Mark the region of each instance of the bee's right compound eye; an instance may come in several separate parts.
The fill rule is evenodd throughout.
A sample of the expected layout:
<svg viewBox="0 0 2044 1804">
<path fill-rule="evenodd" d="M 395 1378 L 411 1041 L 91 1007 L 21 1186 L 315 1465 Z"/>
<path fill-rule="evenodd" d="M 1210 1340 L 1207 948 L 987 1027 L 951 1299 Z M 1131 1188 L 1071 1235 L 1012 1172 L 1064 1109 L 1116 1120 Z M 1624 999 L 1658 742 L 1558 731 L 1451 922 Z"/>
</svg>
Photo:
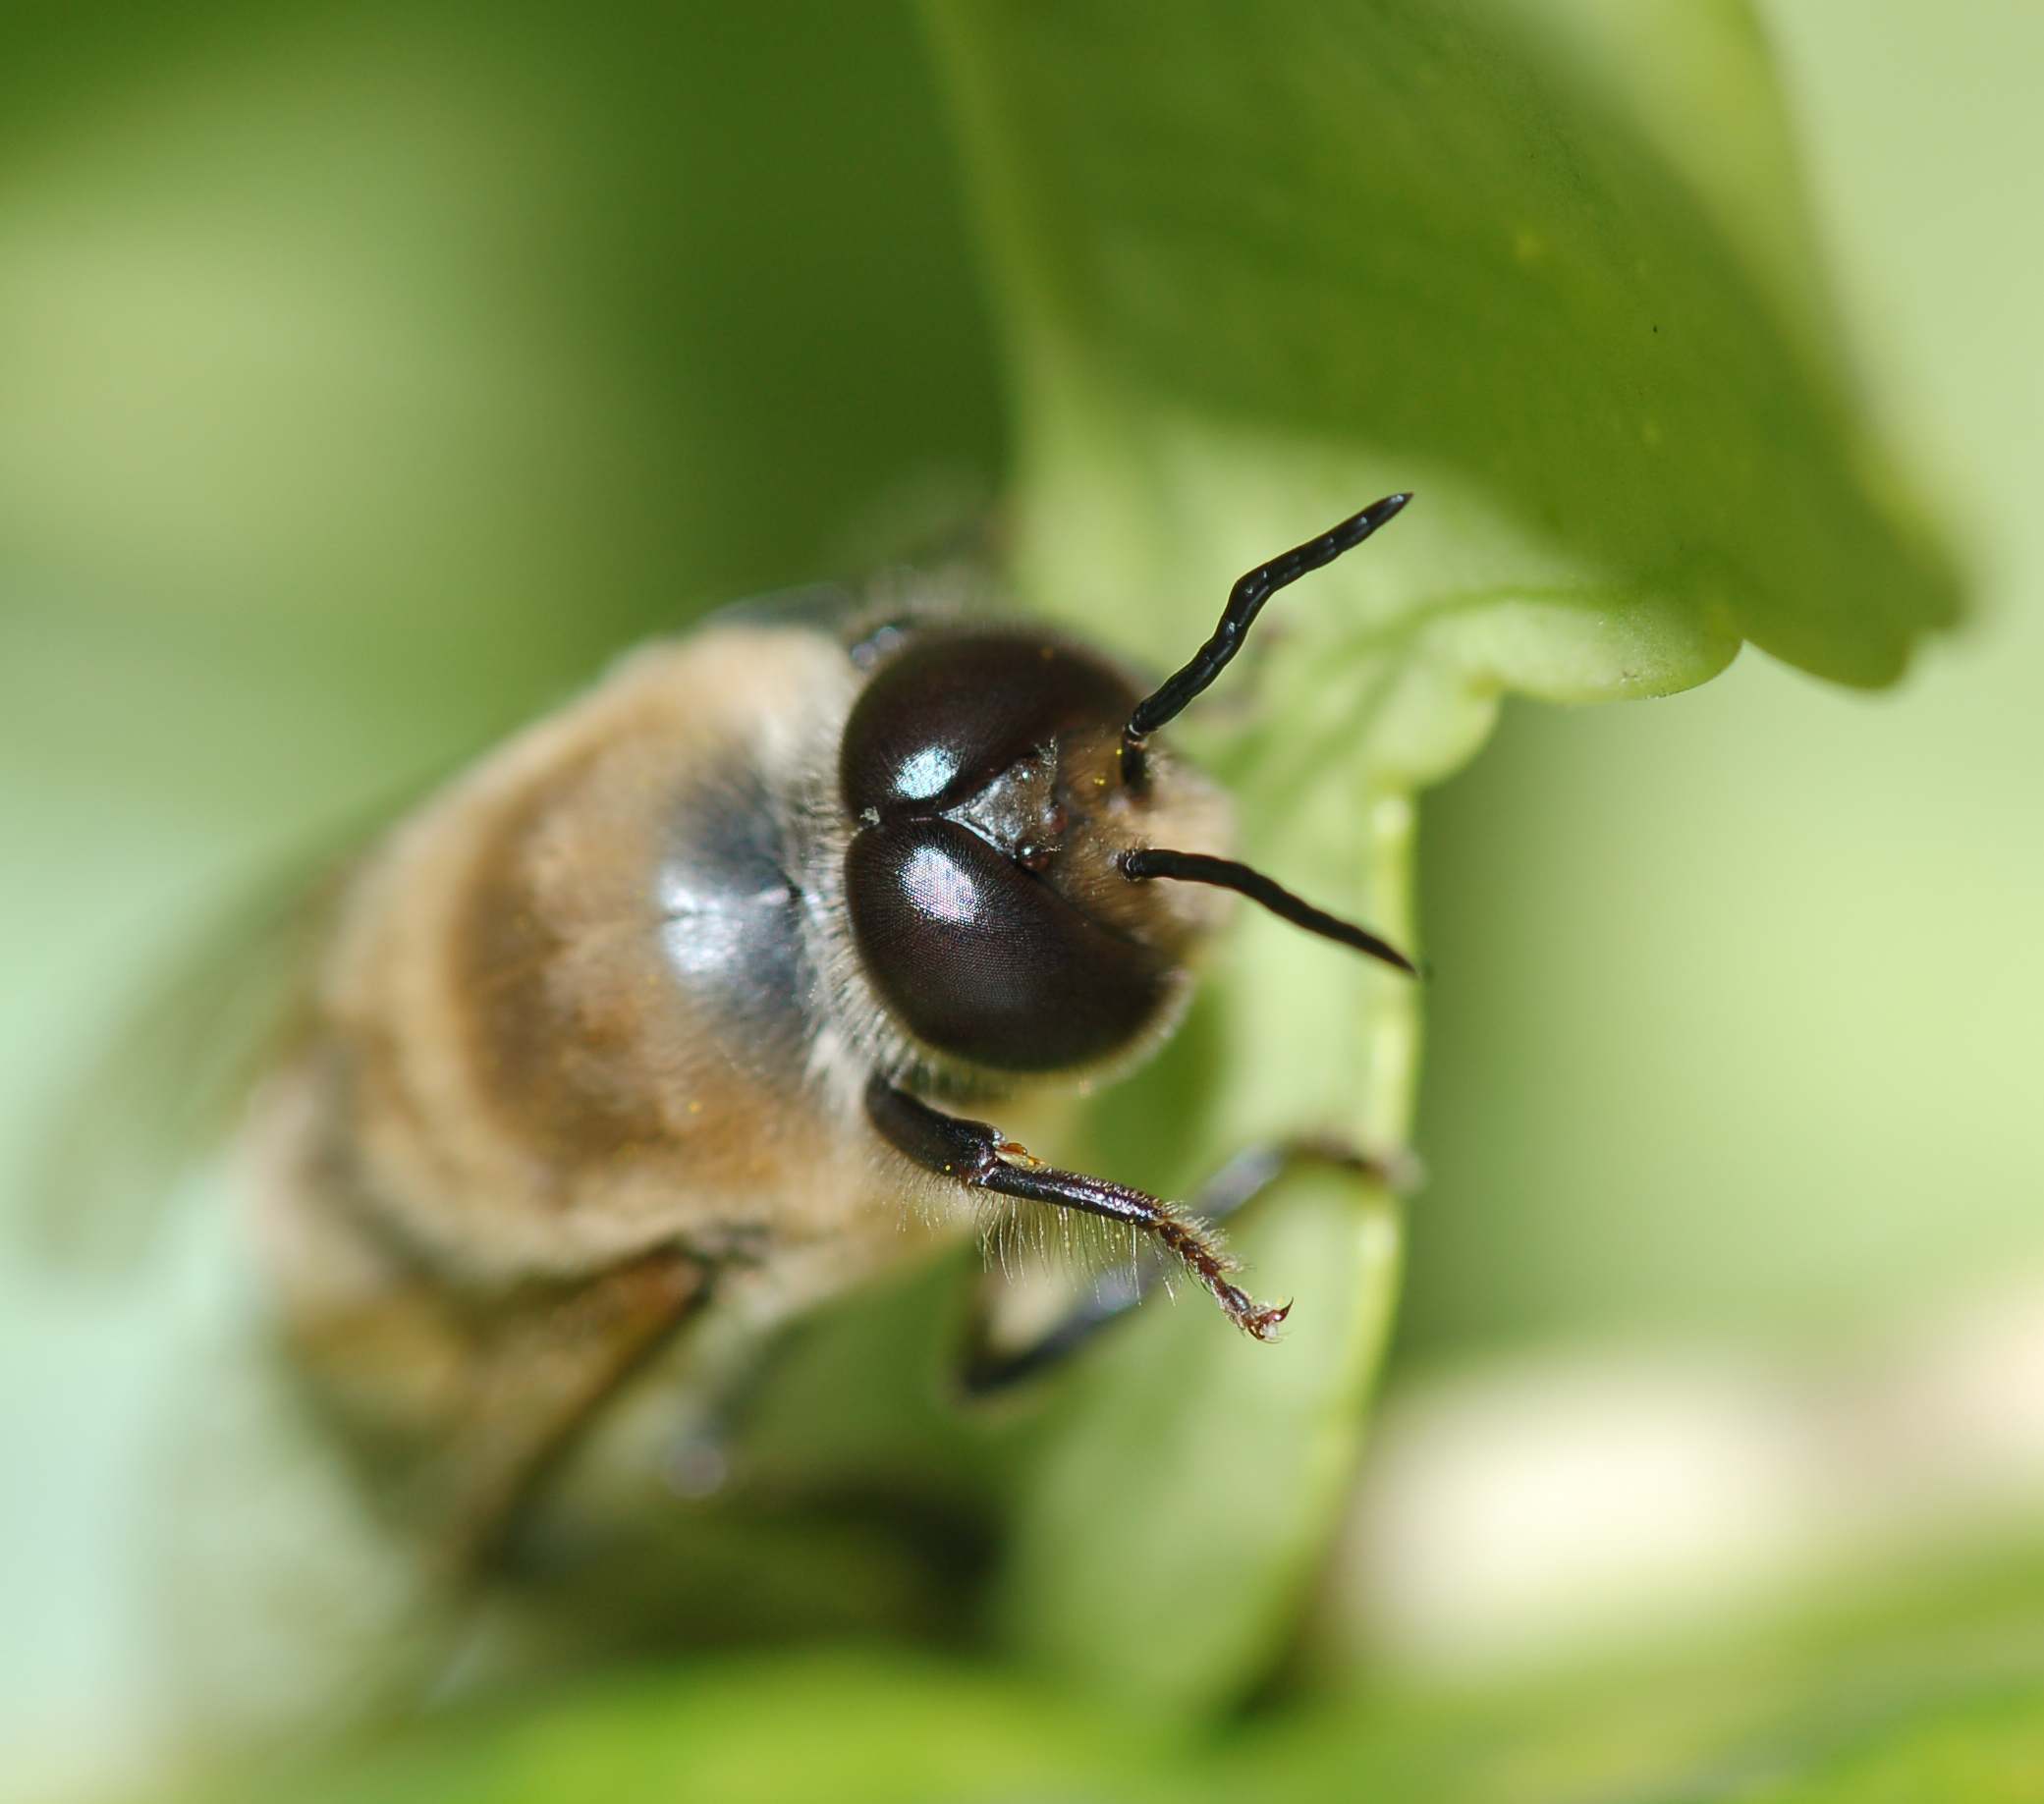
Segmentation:
<svg viewBox="0 0 2044 1804">
<path fill-rule="evenodd" d="M 997 1070 L 1045 1073 L 1089 1065 L 1126 1047 L 1153 1020 L 1168 1000 L 1169 968 L 1150 952 L 1095 923 L 1056 891 L 955 822 L 922 818 L 868 825 L 855 836 L 847 857 L 846 898 L 856 949 L 876 989 L 913 1037 L 942 1053 Z"/>
</svg>

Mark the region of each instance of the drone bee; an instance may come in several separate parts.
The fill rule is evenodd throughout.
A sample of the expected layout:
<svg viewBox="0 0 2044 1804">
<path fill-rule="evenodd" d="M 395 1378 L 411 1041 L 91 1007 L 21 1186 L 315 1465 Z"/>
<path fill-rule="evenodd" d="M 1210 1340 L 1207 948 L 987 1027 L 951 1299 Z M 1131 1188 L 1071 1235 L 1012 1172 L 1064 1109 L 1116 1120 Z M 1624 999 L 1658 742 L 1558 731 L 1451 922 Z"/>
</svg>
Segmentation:
<svg viewBox="0 0 2044 1804">
<path fill-rule="evenodd" d="M 1149 693 L 1104 656 L 1051 630 L 914 615 L 859 629 L 742 615 L 633 653 L 585 696 L 503 745 L 399 824 L 349 879 L 295 1047 L 260 1089 L 247 1135 L 263 1277 L 295 1369 L 341 1437 L 374 1466 L 385 1503 L 455 1562 L 477 1566 L 499 1551 L 565 1453 L 649 1365 L 742 1343 L 997 1211 L 1074 1211 L 1121 1225 L 1196 1282 L 1249 1339 L 1272 1340 L 1290 1306 L 1252 1299 L 1209 1226 L 1141 1189 L 1048 1165 L 976 1116 L 1024 1089 L 1124 1070 L 1153 1052 L 1183 1013 L 1196 957 L 1238 897 L 1408 972 L 1404 955 L 1231 858 L 1227 797 L 1153 737 L 1221 674 L 1270 594 L 1361 543 L 1407 505 L 1399 493 L 1242 577 L 1198 655 Z"/>
</svg>

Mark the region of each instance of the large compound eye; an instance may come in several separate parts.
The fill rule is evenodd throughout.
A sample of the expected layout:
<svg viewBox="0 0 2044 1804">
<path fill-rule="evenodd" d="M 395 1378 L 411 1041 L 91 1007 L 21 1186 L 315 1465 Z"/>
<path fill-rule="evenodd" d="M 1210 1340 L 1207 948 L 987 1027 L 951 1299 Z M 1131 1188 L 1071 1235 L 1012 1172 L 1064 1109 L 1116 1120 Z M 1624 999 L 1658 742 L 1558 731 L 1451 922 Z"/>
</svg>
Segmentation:
<svg viewBox="0 0 2044 1804">
<path fill-rule="evenodd" d="M 855 837 L 847 860 L 847 902 L 857 947 L 875 987 L 917 1039 L 946 1053 L 997 1070 L 1042 1072 L 1080 1066 L 1116 1051 L 1140 1033 L 1168 1000 L 1168 971 L 1154 955 L 1097 925 L 1053 890 L 955 822 L 926 818 L 870 825 Z"/>
<path fill-rule="evenodd" d="M 1029 752 L 1075 731 L 1117 735 L 1138 697 L 1127 681 L 1105 663 L 1056 640 L 1017 631 L 936 632 L 912 644 L 887 662 L 859 696 L 845 729 L 839 768 L 844 798 L 851 815 L 941 812 L 973 793 Z"/>
</svg>

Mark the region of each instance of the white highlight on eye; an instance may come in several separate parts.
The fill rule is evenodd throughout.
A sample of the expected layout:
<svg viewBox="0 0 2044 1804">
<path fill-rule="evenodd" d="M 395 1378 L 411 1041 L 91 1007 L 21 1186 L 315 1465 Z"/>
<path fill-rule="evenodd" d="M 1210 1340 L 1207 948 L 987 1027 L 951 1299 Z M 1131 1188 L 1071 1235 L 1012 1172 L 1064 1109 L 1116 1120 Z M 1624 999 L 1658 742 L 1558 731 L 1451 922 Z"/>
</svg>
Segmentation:
<svg viewBox="0 0 2044 1804">
<path fill-rule="evenodd" d="M 896 781 L 896 793 L 906 800 L 929 800 L 940 794 L 958 773 L 958 759 L 949 749 L 939 746 L 928 746 L 918 751 L 902 765 Z"/>
<path fill-rule="evenodd" d="M 936 919 L 962 925 L 971 924 L 979 915 L 977 890 L 968 876 L 953 859 L 938 847 L 922 847 L 912 852 L 905 873 L 905 883 L 921 912 Z"/>
</svg>

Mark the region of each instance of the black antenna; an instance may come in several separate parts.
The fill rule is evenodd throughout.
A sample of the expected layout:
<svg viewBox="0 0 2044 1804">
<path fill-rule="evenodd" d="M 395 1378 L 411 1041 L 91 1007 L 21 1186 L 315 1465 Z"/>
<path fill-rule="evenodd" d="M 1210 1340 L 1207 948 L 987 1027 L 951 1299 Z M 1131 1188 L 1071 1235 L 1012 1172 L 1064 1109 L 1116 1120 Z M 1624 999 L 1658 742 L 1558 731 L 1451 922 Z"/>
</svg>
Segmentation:
<svg viewBox="0 0 2044 1804">
<path fill-rule="evenodd" d="M 1239 893 L 1290 923 L 1379 959 L 1416 977 L 1421 974 L 1411 960 L 1381 938 L 1310 904 L 1253 868 L 1233 860 L 1165 848 L 1149 847 L 1126 851 L 1119 860 L 1123 873 L 1132 880 L 1163 879 L 1202 883 Z"/>
<path fill-rule="evenodd" d="M 1271 594 L 1353 549 L 1393 518 L 1411 500 L 1410 493 L 1390 494 L 1323 534 L 1246 573 L 1235 583 L 1217 629 L 1192 659 L 1134 708 L 1123 732 L 1120 768 L 1125 784 L 1138 792 L 1146 785 L 1146 740 L 1151 734 L 1178 715 L 1215 680 L 1240 649 L 1248 629 Z"/>
</svg>

